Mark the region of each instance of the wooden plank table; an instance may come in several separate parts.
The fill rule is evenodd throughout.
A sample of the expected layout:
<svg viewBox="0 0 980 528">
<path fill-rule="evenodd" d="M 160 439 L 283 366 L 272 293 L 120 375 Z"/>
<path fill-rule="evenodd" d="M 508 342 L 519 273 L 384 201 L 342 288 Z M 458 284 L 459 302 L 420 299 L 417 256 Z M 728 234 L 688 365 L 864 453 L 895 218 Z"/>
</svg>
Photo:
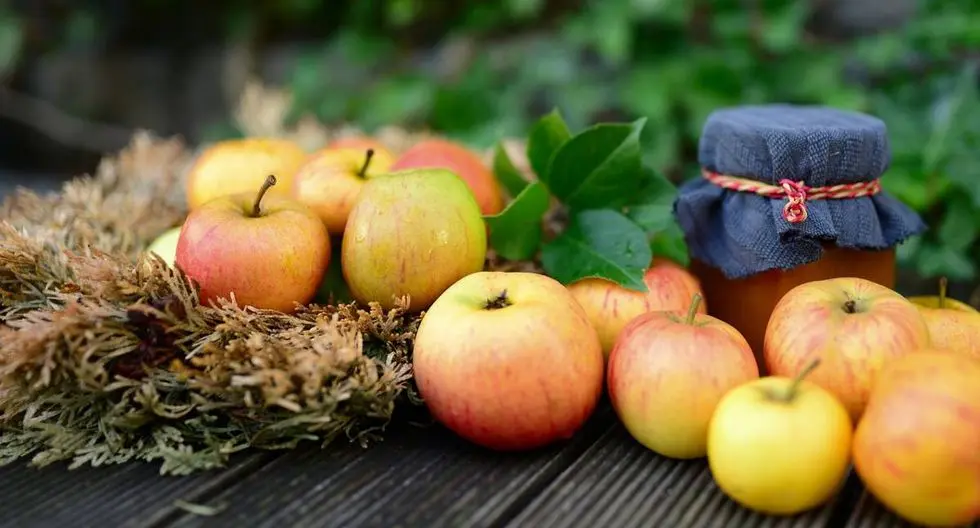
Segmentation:
<svg viewBox="0 0 980 528">
<path fill-rule="evenodd" d="M 74 528 L 99 527 L 282 527 L 342 526 L 347 527 L 650 527 L 849 527 L 860 528 L 907 526 L 866 496 L 852 474 L 838 496 L 825 506 L 794 517 L 769 517 L 753 513 L 728 500 L 713 483 L 705 461 L 675 461 L 656 455 L 629 437 L 605 401 L 584 429 L 567 443 L 527 453 L 504 454 L 489 452 L 466 442 L 438 426 L 421 427 L 395 422 L 389 430 L 385 441 L 368 449 L 340 444 L 327 450 L 306 446 L 290 452 L 256 452 L 234 457 L 230 468 L 184 477 L 158 476 L 156 465 L 142 463 L 67 471 L 63 465 L 36 470 L 20 462 L 0 469 L 0 526 L 23 527 L 70 526 Z"/>
</svg>

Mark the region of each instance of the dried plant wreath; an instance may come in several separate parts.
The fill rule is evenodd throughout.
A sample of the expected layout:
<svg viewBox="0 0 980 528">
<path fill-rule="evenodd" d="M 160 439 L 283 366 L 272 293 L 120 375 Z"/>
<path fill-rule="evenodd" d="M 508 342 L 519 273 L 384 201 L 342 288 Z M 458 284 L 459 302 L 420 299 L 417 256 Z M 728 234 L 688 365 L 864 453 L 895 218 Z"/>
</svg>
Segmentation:
<svg viewBox="0 0 980 528">
<path fill-rule="evenodd" d="M 186 214 L 182 178 L 196 153 L 180 140 L 138 132 L 125 150 L 103 160 L 94 175 L 75 178 L 56 193 L 42 195 L 20 189 L 0 206 L 0 465 L 26 459 L 39 466 L 67 460 L 70 467 L 95 466 L 138 460 L 161 462 L 161 474 L 186 474 L 225 465 L 230 454 L 250 447 L 274 449 L 291 448 L 306 439 L 330 444 L 342 434 L 364 445 L 379 438 L 398 405 L 419 405 L 411 374 L 411 346 L 419 318 L 398 308 L 389 311 L 352 304 L 311 305 L 292 315 L 241 308 L 231 299 L 218 306 L 203 306 L 187 277 L 143 249 L 158 235 L 181 222 Z M 246 135 L 289 137 L 310 150 L 333 138 L 359 132 L 352 127 L 328 128 L 307 117 L 291 127 L 284 122 L 290 96 L 252 82 L 244 92 L 236 117 Z M 375 134 L 397 152 L 426 134 L 388 128 Z M 490 268 L 505 266 L 490 256 Z"/>
</svg>

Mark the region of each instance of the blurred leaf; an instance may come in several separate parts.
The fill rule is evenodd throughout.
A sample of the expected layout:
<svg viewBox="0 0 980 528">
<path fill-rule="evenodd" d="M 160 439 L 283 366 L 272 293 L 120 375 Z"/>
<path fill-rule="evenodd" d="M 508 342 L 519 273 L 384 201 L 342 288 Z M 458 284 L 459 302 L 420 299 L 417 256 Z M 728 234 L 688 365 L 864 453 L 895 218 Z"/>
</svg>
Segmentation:
<svg viewBox="0 0 980 528">
<path fill-rule="evenodd" d="M 810 4 L 806 2 L 781 2 L 780 8 L 775 11 L 770 11 L 760 16 L 764 18 L 764 22 L 761 28 L 761 37 L 764 44 L 768 49 L 777 52 L 786 52 L 799 45 L 801 32 L 803 24 L 810 13 Z"/>
<path fill-rule="evenodd" d="M 555 155 L 564 144 L 571 139 L 571 134 L 559 111 L 554 109 L 535 123 L 528 135 L 527 154 L 529 162 L 533 170 L 540 180 L 550 186 L 550 167 Z"/>
<path fill-rule="evenodd" d="M 643 280 L 643 275 L 652 258 L 649 241 L 641 228 L 620 213 L 606 209 L 582 211 L 574 215 L 569 225 L 563 233 L 542 248 L 542 264 L 547 274 L 566 285 L 583 278 L 598 277 L 613 281 L 624 287 L 642 292 L 649 291 Z"/>
<path fill-rule="evenodd" d="M 683 266 L 688 266 L 690 263 L 690 259 L 688 247 L 684 238 L 684 233 L 672 218 L 667 226 L 655 236 L 651 242 L 651 250 L 653 256 L 664 257 L 674 261 Z"/>
<path fill-rule="evenodd" d="M 964 120 L 980 116 L 976 110 L 980 102 L 977 97 L 977 77 L 975 69 L 970 68 L 963 71 L 954 91 L 937 102 L 932 111 L 931 131 L 923 148 L 923 156 L 924 170 L 928 173 L 935 172 L 948 155 L 950 150 L 950 143 L 955 140 L 955 135 L 964 125 Z"/>
<path fill-rule="evenodd" d="M 5 9 L 0 9 L 0 76 L 5 76 L 15 67 L 20 57 L 23 35 L 21 28 L 22 23 L 19 17 Z"/>
<path fill-rule="evenodd" d="M 490 244 L 500 255 L 509 260 L 526 260 L 532 258 L 539 248 L 541 241 L 543 217 L 549 208 L 550 196 L 544 185 L 539 182 L 534 182 L 529 185 L 497 215 L 484 217 L 490 229 Z"/>
<path fill-rule="evenodd" d="M 920 248 L 917 257 L 917 267 L 920 274 L 924 278 L 931 278 L 946 276 L 952 281 L 971 281 L 975 276 L 976 268 L 974 263 L 968 259 L 966 255 L 951 248 L 928 243 L 924 243 Z"/>
<path fill-rule="evenodd" d="M 544 0 L 505 0 L 505 4 L 509 13 L 518 19 L 525 20 L 530 19 L 540 14 L 545 5 Z"/>
<path fill-rule="evenodd" d="M 497 180 L 506 190 L 511 197 L 517 197 L 525 188 L 529 183 L 520 172 L 513 164 L 506 151 L 499 142 L 495 147 L 494 151 L 493 166 L 493 171 Z"/>
<path fill-rule="evenodd" d="M 639 189 L 643 181 L 639 137 L 647 118 L 641 118 L 629 124 L 598 124 L 580 133 L 565 143 L 554 156 L 549 171 L 548 185 L 553 195 L 573 209 L 587 209 L 619 206 Z"/>
<path fill-rule="evenodd" d="M 945 215 L 939 227 L 938 235 L 939 241 L 952 251 L 964 251 L 971 247 L 977 238 L 980 227 L 980 219 L 977 215 L 977 211 L 973 208 L 967 198 L 961 195 L 952 195 L 946 201 L 947 206 Z"/>
<path fill-rule="evenodd" d="M 437 87 L 433 82 L 420 76 L 400 76 L 385 79 L 369 89 L 361 101 L 358 115 L 361 126 L 370 129 L 381 126 L 399 123 L 404 123 L 421 117 L 427 114 L 433 103 Z"/>
</svg>

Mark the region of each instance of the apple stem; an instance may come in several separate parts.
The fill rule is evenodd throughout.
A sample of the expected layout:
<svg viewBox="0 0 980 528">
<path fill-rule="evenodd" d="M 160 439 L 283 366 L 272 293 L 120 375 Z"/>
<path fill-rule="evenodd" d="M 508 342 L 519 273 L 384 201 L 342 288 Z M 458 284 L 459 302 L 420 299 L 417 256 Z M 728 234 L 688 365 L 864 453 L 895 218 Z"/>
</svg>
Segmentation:
<svg viewBox="0 0 980 528">
<path fill-rule="evenodd" d="M 507 295 L 507 291 L 503 290 L 494 298 L 487 300 L 485 308 L 489 310 L 501 309 L 511 305 L 511 302 Z"/>
<path fill-rule="evenodd" d="M 820 358 L 816 358 L 808 364 L 792 381 L 784 397 L 784 401 L 790 401 L 794 399 L 801 383 L 820 363 Z"/>
<path fill-rule="evenodd" d="M 686 322 L 687 325 L 693 325 L 696 317 L 698 308 L 702 300 L 702 296 L 698 293 L 695 293 L 693 296 L 687 313 Z"/>
<path fill-rule="evenodd" d="M 372 160 L 374 153 L 373 149 L 369 148 L 366 152 L 364 163 L 358 172 L 358 177 L 364 178 L 367 170 Z"/>
<path fill-rule="evenodd" d="M 852 314 L 856 313 L 856 302 L 853 300 L 848 300 L 843 304 L 843 309 L 845 313 Z"/>
<path fill-rule="evenodd" d="M 939 278 L 939 290 L 938 307 L 941 309 L 945 308 L 945 301 L 947 296 L 948 282 L 947 277 L 944 276 Z"/>
<path fill-rule="evenodd" d="M 261 216 L 261 201 L 269 189 L 277 183 L 277 180 L 275 176 L 270 174 L 266 179 L 258 193 L 254 203 L 251 215 L 253 217 L 257 217 Z"/>
</svg>

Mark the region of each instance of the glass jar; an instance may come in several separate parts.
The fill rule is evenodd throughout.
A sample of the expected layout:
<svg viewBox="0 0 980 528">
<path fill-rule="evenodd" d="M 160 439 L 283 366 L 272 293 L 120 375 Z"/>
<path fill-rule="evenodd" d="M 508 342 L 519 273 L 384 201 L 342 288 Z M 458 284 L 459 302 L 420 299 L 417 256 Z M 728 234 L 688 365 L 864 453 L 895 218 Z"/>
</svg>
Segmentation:
<svg viewBox="0 0 980 528">
<path fill-rule="evenodd" d="M 881 188 L 880 179 L 890 163 L 891 155 L 885 123 L 871 115 L 825 107 L 772 104 L 718 109 L 707 118 L 700 140 L 698 154 L 703 176 L 686 181 L 680 188 L 673 208 L 690 250 L 692 272 L 700 279 L 710 313 L 739 329 L 754 350 L 761 372 L 766 372 L 762 356 L 765 331 L 771 311 L 780 298 L 793 287 L 806 282 L 844 276 L 861 277 L 894 289 L 895 277 L 895 247 L 909 237 L 926 230 L 923 220 L 913 211 Z"/>
</svg>

